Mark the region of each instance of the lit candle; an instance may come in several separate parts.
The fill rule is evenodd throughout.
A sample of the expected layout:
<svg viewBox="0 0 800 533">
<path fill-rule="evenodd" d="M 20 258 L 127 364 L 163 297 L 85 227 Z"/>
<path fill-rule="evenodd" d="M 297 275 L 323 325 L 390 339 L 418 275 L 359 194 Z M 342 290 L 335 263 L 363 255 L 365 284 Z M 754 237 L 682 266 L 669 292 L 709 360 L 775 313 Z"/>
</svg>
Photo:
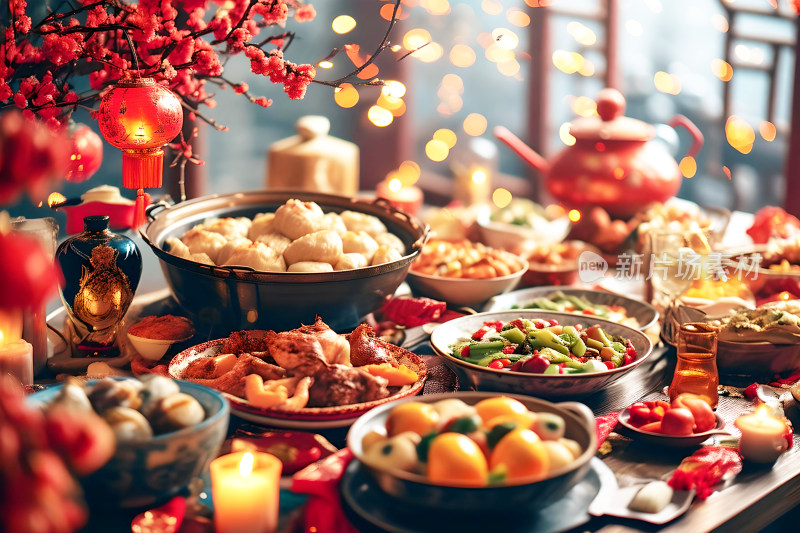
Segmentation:
<svg viewBox="0 0 800 533">
<path fill-rule="evenodd" d="M 454 186 L 454 199 L 466 206 L 486 203 L 489 201 L 491 185 L 488 170 L 482 167 L 476 166 L 471 166 L 456 174 Z"/>
<path fill-rule="evenodd" d="M 754 414 L 743 415 L 736 419 L 735 426 L 740 430 L 741 434 L 739 451 L 744 459 L 758 463 L 769 463 L 773 462 L 790 447 L 790 442 L 786 436 L 788 429 L 785 423 L 770 414 L 766 405 L 760 405 Z"/>
<path fill-rule="evenodd" d="M 278 522 L 279 492 L 279 482 L 282 466 L 280 460 L 270 454 L 246 451 L 221 456 L 210 463 L 210 470 L 214 511 L 214 524 L 216 533 L 263 533 L 276 531 Z"/>
<path fill-rule="evenodd" d="M 423 202 L 423 195 L 422 190 L 415 186 L 404 186 L 398 178 L 393 178 L 379 183 L 376 190 L 378 197 L 388 200 L 392 206 L 409 214 L 416 215 L 420 208 Z"/>
<path fill-rule="evenodd" d="M 10 374 L 17 379 L 24 385 L 33 385 L 33 345 L 21 339 L 22 329 L 22 311 L 18 309 L 11 310 L 0 310 L 0 376 Z"/>
</svg>

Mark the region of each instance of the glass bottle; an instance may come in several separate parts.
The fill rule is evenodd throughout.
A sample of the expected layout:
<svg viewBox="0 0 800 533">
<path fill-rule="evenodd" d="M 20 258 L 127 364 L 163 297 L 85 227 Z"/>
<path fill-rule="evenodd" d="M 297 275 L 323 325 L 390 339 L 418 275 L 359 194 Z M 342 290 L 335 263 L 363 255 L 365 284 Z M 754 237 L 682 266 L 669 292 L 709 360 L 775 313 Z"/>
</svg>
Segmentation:
<svg viewBox="0 0 800 533">
<path fill-rule="evenodd" d="M 718 330 L 706 323 L 685 323 L 680 326 L 677 345 L 677 362 L 672 381 L 669 387 L 669 397 L 672 402 L 680 393 L 692 393 L 700 396 L 704 399 L 715 409 L 718 403 L 718 393 L 719 377 L 716 363 Z"/>
</svg>

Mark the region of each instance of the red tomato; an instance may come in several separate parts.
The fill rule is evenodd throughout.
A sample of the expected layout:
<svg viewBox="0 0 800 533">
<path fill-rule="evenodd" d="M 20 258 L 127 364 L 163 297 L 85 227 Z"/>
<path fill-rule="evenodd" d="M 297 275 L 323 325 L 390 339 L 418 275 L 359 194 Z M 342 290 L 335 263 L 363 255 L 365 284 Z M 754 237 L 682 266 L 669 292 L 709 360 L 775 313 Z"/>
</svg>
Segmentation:
<svg viewBox="0 0 800 533">
<path fill-rule="evenodd" d="M 691 411 L 684 407 L 671 407 L 664 415 L 661 421 L 661 432 L 670 435 L 689 435 L 693 433 L 695 422 Z"/>
<path fill-rule="evenodd" d="M 689 393 L 683 393 L 678 395 L 672 403 L 672 408 L 686 408 L 692 413 L 694 420 L 694 432 L 700 433 L 713 429 L 716 425 L 716 419 L 713 411 L 709 404 L 700 397 Z"/>
<path fill-rule="evenodd" d="M 75 129 L 71 136 L 72 140 L 72 146 L 70 150 L 69 161 L 69 168 L 65 175 L 65 180 L 76 183 L 84 181 L 90 178 L 100 167 L 102 162 L 103 146 L 100 136 L 96 133 L 88 126 L 84 124 L 77 124 Z"/>
</svg>

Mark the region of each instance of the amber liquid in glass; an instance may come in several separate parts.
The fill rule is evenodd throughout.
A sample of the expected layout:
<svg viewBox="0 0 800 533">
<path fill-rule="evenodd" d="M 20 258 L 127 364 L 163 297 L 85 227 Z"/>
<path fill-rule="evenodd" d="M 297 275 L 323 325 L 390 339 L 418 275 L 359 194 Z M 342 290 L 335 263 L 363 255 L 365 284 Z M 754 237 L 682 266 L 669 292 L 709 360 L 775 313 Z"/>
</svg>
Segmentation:
<svg viewBox="0 0 800 533">
<path fill-rule="evenodd" d="M 692 393 L 700 396 L 714 408 L 718 405 L 718 393 L 719 377 L 716 364 L 717 338 L 717 330 L 711 326 L 701 323 L 688 323 L 681 326 L 678 339 L 677 354 L 678 358 L 672 382 L 669 387 L 669 396 L 671 402 L 681 393 Z"/>
</svg>

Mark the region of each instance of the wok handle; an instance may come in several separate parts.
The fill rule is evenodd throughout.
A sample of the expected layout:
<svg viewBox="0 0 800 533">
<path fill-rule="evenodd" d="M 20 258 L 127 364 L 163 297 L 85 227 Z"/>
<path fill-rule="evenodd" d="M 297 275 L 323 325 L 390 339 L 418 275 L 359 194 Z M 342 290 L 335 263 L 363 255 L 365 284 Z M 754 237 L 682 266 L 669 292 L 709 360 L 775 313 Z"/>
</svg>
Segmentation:
<svg viewBox="0 0 800 533">
<path fill-rule="evenodd" d="M 689 133 L 692 139 L 692 143 L 687 153 L 688 157 L 696 158 L 704 143 L 704 138 L 703 134 L 700 130 L 688 117 L 679 114 L 675 116 L 670 120 L 669 125 L 674 128 L 678 126 L 683 126 Z"/>
<path fill-rule="evenodd" d="M 597 447 L 595 426 L 596 424 L 594 414 L 590 408 L 583 403 L 575 402 L 562 402 L 555 405 L 574 414 L 579 418 L 585 421 L 590 429 L 590 448 L 594 450 Z"/>
<path fill-rule="evenodd" d="M 381 197 L 377 197 L 370 202 L 373 205 L 381 208 L 385 210 L 389 213 L 398 218 L 405 219 L 406 222 L 413 227 L 420 227 L 420 221 L 415 217 L 394 207 L 387 199 Z M 411 245 L 412 251 L 421 250 L 423 246 L 428 240 L 430 231 L 428 225 L 424 223 L 424 230 L 422 235 Z"/>
<path fill-rule="evenodd" d="M 165 199 L 161 199 L 161 200 L 146 207 L 145 212 L 146 217 L 150 222 L 154 221 L 158 213 L 174 205 Z"/>
</svg>

